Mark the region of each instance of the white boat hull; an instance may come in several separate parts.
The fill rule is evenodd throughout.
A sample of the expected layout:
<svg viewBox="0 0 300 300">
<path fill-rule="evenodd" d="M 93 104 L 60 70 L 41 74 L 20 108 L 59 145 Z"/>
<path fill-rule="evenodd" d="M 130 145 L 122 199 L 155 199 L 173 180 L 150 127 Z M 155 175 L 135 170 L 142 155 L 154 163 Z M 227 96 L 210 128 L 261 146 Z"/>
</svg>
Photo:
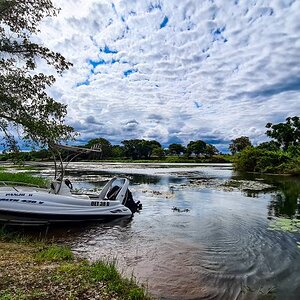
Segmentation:
<svg viewBox="0 0 300 300">
<path fill-rule="evenodd" d="M 105 198 L 101 192 L 98 197 L 90 197 L 86 195 L 74 195 L 66 190 L 62 189 L 63 193 L 57 194 L 47 190 L 37 190 L 21 187 L 5 187 L 0 189 L 0 222 L 10 224 L 35 225 L 57 223 L 76 222 L 93 221 L 108 220 L 121 217 L 131 217 L 133 214 L 132 210 L 121 203 L 125 202 L 118 199 L 119 194 L 115 200 L 111 200 Z M 120 193 L 124 199 L 125 188 L 127 190 L 128 185 L 124 185 L 124 189 L 120 189 Z M 112 186 L 112 182 L 104 188 L 104 193 Z"/>
</svg>

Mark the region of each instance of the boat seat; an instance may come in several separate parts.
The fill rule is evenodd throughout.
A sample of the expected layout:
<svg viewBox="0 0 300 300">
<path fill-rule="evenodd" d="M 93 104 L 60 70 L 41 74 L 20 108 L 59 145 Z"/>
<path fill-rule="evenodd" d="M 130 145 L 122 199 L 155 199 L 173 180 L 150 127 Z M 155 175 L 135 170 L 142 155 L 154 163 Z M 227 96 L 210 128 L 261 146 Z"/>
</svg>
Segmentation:
<svg viewBox="0 0 300 300">
<path fill-rule="evenodd" d="M 112 187 L 107 193 L 105 198 L 109 200 L 115 200 L 121 188 L 120 187 L 116 185 L 117 186 Z"/>
</svg>

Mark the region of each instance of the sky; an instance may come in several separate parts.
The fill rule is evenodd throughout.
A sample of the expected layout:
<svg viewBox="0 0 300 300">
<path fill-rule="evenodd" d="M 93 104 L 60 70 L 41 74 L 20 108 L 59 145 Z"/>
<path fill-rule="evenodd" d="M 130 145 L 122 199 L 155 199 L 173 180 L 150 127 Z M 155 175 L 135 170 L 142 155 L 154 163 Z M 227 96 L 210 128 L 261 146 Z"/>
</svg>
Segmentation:
<svg viewBox="0 0 300 300">
<path fill-rule="evenodd" d="M 49 90 L 49 94 L 56 100 L 68 105 L 67 123 L 80 133 L 77 143 L 83 143 L 93 138 L 102 137 L 107 139 L 113 144 L 118 144 L 125 139 L 155 139 L 165 146 L 171 143 L 181 143 L 185 145 L 190 141 L 200 139 L 215 145 L 220 151 L 226 151 L 231 139 L 246 135 L 255 145 L 266 140 L 265 125 L 269 122 L 275 123 L 282 122 L 289 116 L 300 115 L 300 1 L 290 0 L 273 0 L 267 1 L 249 0 L 245 1 L 183 0 L 179 1 L 113 0 L 54 0 L 54 4 L 62 9 L 57 17 L 48 18 L 41 23 L 38 39 L 52 50 L 62 53 L 74 66 L 63 74 Z"/>
</svg>

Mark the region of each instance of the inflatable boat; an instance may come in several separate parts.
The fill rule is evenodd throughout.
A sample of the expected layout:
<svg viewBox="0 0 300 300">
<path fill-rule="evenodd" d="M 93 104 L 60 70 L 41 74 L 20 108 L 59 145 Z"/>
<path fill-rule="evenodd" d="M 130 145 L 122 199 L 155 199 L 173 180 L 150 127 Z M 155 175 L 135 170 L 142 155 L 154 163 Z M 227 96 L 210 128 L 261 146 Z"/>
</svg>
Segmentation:
<svg viewBox="0 0 300 300">
<path fill-rule="evenodd" d="M 129 189 L 129 180 L 125 178 L 112 178 L 104 187 L 100 193 L 83 194 L 79 194 L 74 191 L 71 182 L 67 179 L 63 179 L 65 170 L 61 160 L 61 171 L 59 175 L 55 167 L 55 179 L 52 181 L 49 189 L 44 189 L 16 184 L 12 185 L 4 182 L 0 189 L 0 222 L 11 225 L 38 225 L 73 222 L 96 221 L 104 221 L 121 217 L 130 217 L 136 212 L 143 208 L 140 202 L 135 202 Z"/>
</svg>

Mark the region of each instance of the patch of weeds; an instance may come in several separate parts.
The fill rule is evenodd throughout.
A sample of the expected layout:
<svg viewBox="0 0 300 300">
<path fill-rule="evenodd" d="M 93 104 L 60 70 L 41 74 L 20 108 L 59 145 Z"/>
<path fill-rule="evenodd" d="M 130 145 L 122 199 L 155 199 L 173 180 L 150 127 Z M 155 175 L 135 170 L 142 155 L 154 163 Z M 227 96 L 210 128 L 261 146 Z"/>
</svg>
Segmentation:
<svg viewBox="0 0 300 300">
<path fill-rule="evenodd" d="M 117 270 L 116 267 L 116 263 L 117 262 L 114 261 L 110 262 L 97 262 L 90 266 L 90 275 L 93 280 L 98 281 L 117 281 L 120 279 L 120 275 Z"/>
<path fill-rule="evenodd" d="M 5 172 L 1 171 L 0 174 L 0 181 L 18 183 L 24 183 L 34 185 L 39 187 L 46 188 L 49 184 L 48 180 L 40 177 L 34 176 L 33 176 L 30 174 L 25 172 L 13 173 Z"/>
<path fill-rule="evenodd" d="M 111 262 L 96 262 L 90 266 L 90 276 L 92 280 L 106 282 L 107 284 L 107 289 L 111 292 L 118 294 L 116 295 L 121 295 L 125 299 L 135 300 L 144 299 L 149 299 L 144 289 L 137 286 L 137 283 L 132 275 L 132 279 L 122 278 L 116 267 L 116 262 L 115 260 Z"/>
<path fill-rule="evenodd" d="M 13 295 L 8 291 L 4 290 L 5 291 L 1 291 L 0 294 L 0 300 L 9 300 L 13 299 Z"/>
<path fill-rule="evenodd" d="M 4 225 L 5 226 L 0 226 L 0 242 L 6 242 L 20 244 L 28 244 L 33 245 L 37 248 L 39 248 L 45 245 L 45 242 L 41 238 L 39 239 L 35 237 L 31 237 L 26 235 L 26 234 L 15 231 L 14 231 L 10 229 Z"/>
<path fill-rule="evenodd" d="M 49 262 L 66 261 L 70 261 L 74 259 L 74 256 L 70 248 L 66 246 L 50 245 L 52 246 L 48 246 L 45 248 L 40 250 L 35 256 L 35 260 L 39 262 L 43 262 L 47 261 Z"/>
<path fill-rule="evenodd" d="M 276 292 L 275 287 L 266 288 L 262 287 L 256 288 L 251 288 L 250 286 L 246 285 L 242 285 L 241 290 L 242 293 L 244 294 L 248 294 L 257 295 L 257 299 L 262 300 L 271 300 L 276 299 Z"/>
<path fill-rule="evenodd" d="M 27 237 L 19 233 L 9 230 L 4 226 L 1 226 L 0 229 L 0 241 L 10 242 L 21 243 L 28 243 L 30 239 Z"/>
<path fill-rule="evenodd" d="M 269 225 L 269 229 L 272 230 L 276 230 L 286 232 L 298 232 L 300 229 L 300 220 L 296 219 L 281 218 L 277 218 L 274 222 Z"/>
<path fill-rule="evenodd" d="M 8 289 L 7 290 L 1 291 L 0 294 L 0 300 L 24 300 L 26 299 L 24 294 L 21 290 L 17 289 L 13 291 L 12 291 Z"/>
<path fill-rule="evenodd" d="M 69 262 L 65 263 L 59 266 L 58 271 L 62 273 L 74 273 L 72 272 L 77 271 L 78 267 L 77 265 L 71 262 L 72 263 L 67 263 Z"/>
<path fill-rule="evenodd" d="M 142 289 L 138 288 L 133 288 L 129 291 L 128 295 L 128 299 L 132 300 L 136 300 L 145 299 L 145 293 Z"/>
<path fill-rule="evenodd" d="M 31 291 L 28 293 L 23 295 L 24 299 L 47 299 L 47 297 L 48 293 L 42 290 L 38 289 Z"/>
<path fill-rule="evenodd" d="M 13 291 L 7 290 L 0 292 L 0 300 L 21 300 L 40 299 L 46 299 L 46 297 L 48 293 L 42 290 L 38 289 L 30 291 L 26 293 L 22 290 L 21 290 L 18 289 Z"/>
<path fill-rule="evenodd" d="M 1 226 L 0 229 L 0 240 L 3 241 L 10 241 L 14 239 L 15 238 L 15 234 L 9 231 L 3 226 Z"/>
<path fill-rule="evenodd" d="M 100 299 L 107 300 L 111 299 L 142 300 L 147 300 L 151 299 L 148 295 L 144 287 L 139 287 L 134 277 L 130 279 L 123 278 L 116 268 L 116 261 L 90 263 L 86 260 L 74 258 L 72 253 L 69 247 L 63 246 L 42 244 L 37 247 L 33 242 L 25 245 L 11 242 L 9 243 L 1 243 L 0 252 L 1 260 L 1 269 L 5 270 L 1 280 L 0 291 L 0 300 L 59 299 Z"/>
</svg>

